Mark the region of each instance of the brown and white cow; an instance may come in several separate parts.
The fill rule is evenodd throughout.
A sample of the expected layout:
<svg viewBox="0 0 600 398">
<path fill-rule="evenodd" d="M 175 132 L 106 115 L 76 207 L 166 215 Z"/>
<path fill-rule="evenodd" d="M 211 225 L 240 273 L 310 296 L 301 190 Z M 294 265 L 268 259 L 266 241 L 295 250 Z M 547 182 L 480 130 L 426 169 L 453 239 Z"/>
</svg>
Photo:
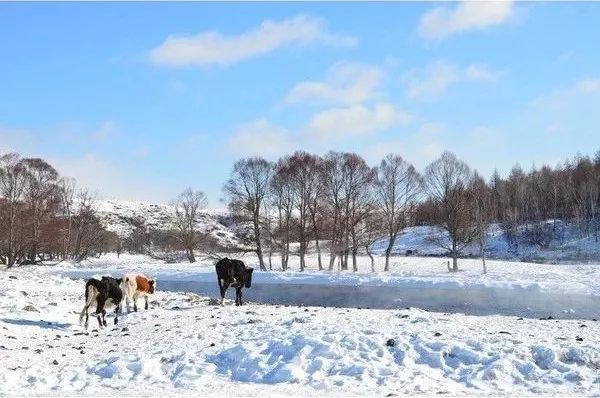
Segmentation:
<svg viewBox="0 0 600 398">
<path fill-rule="evenodd" d="M 135 312 L 137 312 L 137 297 L 145 297 L 145 309 L 148 310 L 148 295 L 153 294 L 155 290 L 156 281 L 149 278 L 142 274 L 128 274 L 123 277 L 123 280 L 121 286 L 125 294 L 125 296 L 127 311 L 130 312 L 130 301 L 133 300 L 133 307 Z"/>
</svg>

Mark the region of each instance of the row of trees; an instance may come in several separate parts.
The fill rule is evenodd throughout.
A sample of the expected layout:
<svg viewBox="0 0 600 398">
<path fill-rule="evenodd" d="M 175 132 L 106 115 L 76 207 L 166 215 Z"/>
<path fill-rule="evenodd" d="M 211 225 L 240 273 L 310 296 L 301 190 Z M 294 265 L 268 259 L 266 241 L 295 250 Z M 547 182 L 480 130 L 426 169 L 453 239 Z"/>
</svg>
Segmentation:
<svg viewBox="0 0 600 398">
<path fill-rule="evenodd" d="M 80 261 L 91 255 L 115 249 L 118 239 L 115 234 L 107 231 L 102 227 L 94 212 L 94 198 L 89 192 L 76 189 L 74 180 L 60 176 L 56 169 L 41 158 L 23 158 L 14 152 L 0 156 L 0 263 L 10 266 L 26 263 L 35 263 L 45 260 L 53 260 L 72 259 Z"/>
<path fill-rule="evenodd" d="M 547 166 L 526 173 L 517 165 L 505 180 L 496 172 L 488 182 L 452 153 L 446 152 L 426 167 L 422 174 L 398 155 L 389 154 L 374 169 L 355 153 L 328 152 L 324 157 L 300 151 L 271 162 L 257 157 L 238 160 L 223 188 L 229 208 L 238 221 L 251 225 L 250 242 L 256 251 L 261 269 L 266 269 L 265 256 L 272 268 L 271 257 L 274 252 L 280 254 L 282 269 L 287 269 L 290 255 L 297 254 L 300 259 L 300 270 L 305 269 L 307 249 L 310 243 L 314 244 L 319 269 L 333 269 L 337 261 L 342 269 L 348 269 L 351 258 L 353 270 L 357 269 L 357 252 L 363 251 L 373 258 L 369 248 L 378 239 L 386 238 L 385 271 L 389 269 L 389 259 L 399 233 L 409 225 L 433 225 L 444 233 L 432 234 L 431 240 L 448 251 L 453 257 L 452 271 L 458 271 L 458 256 L 466 246 L 476 244 L 479 248 L 485 273 L 485 256 L 486 238 L 490 223 L 496 222 L 501 225 L 510 244 L 518 251 L 519 237 L 524 236 L 532 242 L 546 248 L 559 234 L 557 220 L 576 223 L 584 236 L 598 235 L 600 228 L 600 151 L 594 158 L 578 157 L 554 168 Z M 328 260 L 324 266 L 322 250 L 327 250 Z"/>
<path fill-rule="evenodd" d="M 397 238 L 404 228 L 413 225 L 432 225 L 443 233 L 431 234 L 431 241 L 446 249 L 453 258 L 452 271 L 458 270 L 457 256 L 469 245 L 478 245 L 484 268 L 486 240 L 490 222 L 499 223 L 512 250 L 517 252 L 523 240 L 544 248 L 564 238 L 566 224 L 574 225 L 580 236 L 598 238 L 600 227 L 600 152 L 593 158 L 579 156 L 553 168 L 548 166 L 525 172 L 517 165 L 505 179 L 496 172 L 487 182 L 456 156 L 447 152 L 426 167 L 422 174 L 398 155 L 389 154 L 375 167 L 371 167 L 357 154 L 331 151 L 323 157 L 300 151 L 271 162 L 257 157 L 238 160 L 223 188 L 230 211 L 238 224 L 249 228 L 238 228 L 243 245 L 239 247 L 219 247 L 217 240 L 201 228 L 202 211 L 207 203 L 204 193 L 187 189 L 172 202 L 174 212 L 170 229 L 150 230 L 142 224 L 123 240 L 104 229 L 94 211 L 94 198 L 86 191 L 77 191 L 74 180 L 59 176 L 58 172 L 44 160 L 9 154 L 0 157 L 0 263 L 9 265 L 68 258 L 78 261 L 100 252 L 125 250 L 148 253 L 152 246 L 167 252 L 184 252 L 189 262 L 195 262 L 198 250 L 210 256 L 223 251 L 251 250 L 257 252 L 261 269 L 272 268 L 272 254 L 279 254 L 282 269 L 288 269 L 290 255 L 299 255 L 301 271 L 305 269 L 307 252 L 314 248 L 319 269 L 333 269 L 338 263 L 340 268 L 357 270 L 357 253 L 363 252 L 370 256 L 374 268 L 374 259 L 370 250 L 374 242 L 382 239 L 385 243 L 385 270 L 389 270 L 389 261 Z"/>
</svg>

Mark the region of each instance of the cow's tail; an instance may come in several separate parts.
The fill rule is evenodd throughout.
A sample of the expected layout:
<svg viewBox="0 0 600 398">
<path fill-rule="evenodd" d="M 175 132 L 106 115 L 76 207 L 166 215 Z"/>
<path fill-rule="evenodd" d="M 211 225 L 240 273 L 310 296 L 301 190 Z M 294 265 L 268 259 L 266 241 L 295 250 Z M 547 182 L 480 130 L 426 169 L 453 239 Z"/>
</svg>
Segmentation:
<svg viewBox="0 0 600 398">
<path fill-rule="evenodd" d="M 91 280 L 86 283 L 85 294 L 85 303 L 80 315 L 79 319 L 79 323 L 81 324 L 89 308 L 92 304 L 94 300 L 98 293 L 98 289 L 94 285 L 93 281 Z"/>
</svg>

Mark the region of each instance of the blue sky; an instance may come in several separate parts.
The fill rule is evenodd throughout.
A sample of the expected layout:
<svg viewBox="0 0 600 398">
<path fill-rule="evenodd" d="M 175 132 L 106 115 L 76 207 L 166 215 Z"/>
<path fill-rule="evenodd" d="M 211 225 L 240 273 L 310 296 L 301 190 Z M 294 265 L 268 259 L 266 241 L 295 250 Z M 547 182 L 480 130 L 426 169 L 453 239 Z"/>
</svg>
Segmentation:
<svg viewBox="0 0 600 398">
<path fill-rule="evenodd" d="M 517 161 L 526 169 L 545 163 L 554 164 L 577 153 L 590 154 L 600 149 L 600 3 L 494 3 L 0 3 L 0 153 L 10 151 L 47 158 L 61 171 L 108 198 L 167 202 L 187 186 L 206 191 L 211 207 L 220 207 L 221 187 L 237 157 L 260 155 L 272 159 L 299 148 L 322 154 L 330 149 L 360 152 L 373 166 L 388 152 L 396 152 L 421 169 L 444 150 L 452 150 L 486 176 L 496 168 L 505 175 Z"/>
</svg>

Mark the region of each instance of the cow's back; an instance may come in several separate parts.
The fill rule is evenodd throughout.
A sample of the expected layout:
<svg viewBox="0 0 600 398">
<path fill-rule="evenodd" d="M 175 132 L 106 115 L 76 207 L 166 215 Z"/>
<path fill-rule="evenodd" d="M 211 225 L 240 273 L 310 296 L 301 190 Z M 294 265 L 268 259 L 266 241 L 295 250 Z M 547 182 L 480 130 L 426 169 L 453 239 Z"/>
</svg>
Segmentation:
<svg viewBox="0 0 600 398">
<path fill-rule="evenodd" d="M 232 269 L 233 265 L 231 260 L 226 257 L 222 259 L 221 259 L 215 264 L 215 268 L 217 275 L 218 278 L 224 280 L 229 280 L 229 279 L 232 275 Z"/>
<path fill-rule="evenodd" d="M 244 263 L 240 260 L 231 260 L 232 264 L 234 278 L 239 281 L 243 281 L 245 276 L 244 274 L 246 268 Z"/>
<path fill-rule="evenodd" d="M 146 292 L 150 292 L 150 288 L 149 279 L 142 275 L 137 275 L 135 278 L 136 285 L 138 291 Z"/>
<path fill-rule="evenodd" d="M 134 274 L 128 274 L 124 276 L 123 281 L 121 286 L 125 294 L 128 298 L 132 298 L 135 293 L 137 289 L 137 276 Z"/>
</svg>

